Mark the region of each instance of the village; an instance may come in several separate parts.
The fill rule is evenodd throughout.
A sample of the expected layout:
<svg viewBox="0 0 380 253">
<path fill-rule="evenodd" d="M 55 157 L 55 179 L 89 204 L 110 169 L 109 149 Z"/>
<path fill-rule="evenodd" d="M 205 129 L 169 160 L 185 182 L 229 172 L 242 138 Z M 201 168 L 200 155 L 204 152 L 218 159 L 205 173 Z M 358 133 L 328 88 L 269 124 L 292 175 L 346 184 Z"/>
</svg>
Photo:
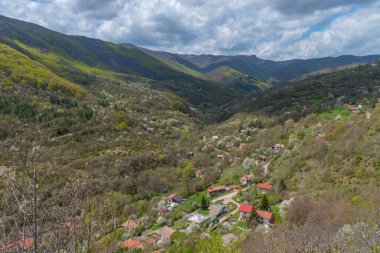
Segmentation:
<svg viewBox="0 0 380 253">
<path fill-rule="evenodd" d="M 193 177 L 197 180 L 203 180 L 207 170 L 213 169 L 221 173 L 228 171 L 225 164 L 231 164 L 233 168 L 237 167 L 241 168 L 240 177 L 236 176 L 227 183 L 221 184 L 215 183 L 205 190 L 185 198 L 175 191 L 163 196 L 157 207 L 159 214 L 155 224 L 149 230 L 141 231 L 139 224 L 144 223 L 144 219 L 128 219 L 122 225 L 125 232 L 124 239 L 120 243 L 120 248 L 131 250 L 139 249 L 145 251 L 161 250 L 176 242 L 174 234 L 180 232 L 188 235 L 192 233 L 199 232 L 207 236 L 213 231 L 221 234 L 225 247 L 238 240 L 239 233 L 250 231 L 254 229 L 261 230 L 266 233 L 282 219 L 278 205 L 271 205 L 276 202 L 278 193 L 286 189 L 285 181 L 274 183 L 270 178 L 270 159 L 284 152 L 286 145 L 279 143 L 270 146 L 255 157 L 245 156 L 251 140 L 248 133 L 258 129 L 239 130 L 239 136 L 228 135 L 222 136 L 215 134 L 209 137 L 204 136 L 202 141 L 203 145 L 201 152 L 212 149 L 214 153 L 214 168 L 196 168 Z M 177 213 L 175 222 L 169 219 L 173 213 Z M 194 155 L 193 150 L 187 154 L 188 158 Z"/>
</svg>

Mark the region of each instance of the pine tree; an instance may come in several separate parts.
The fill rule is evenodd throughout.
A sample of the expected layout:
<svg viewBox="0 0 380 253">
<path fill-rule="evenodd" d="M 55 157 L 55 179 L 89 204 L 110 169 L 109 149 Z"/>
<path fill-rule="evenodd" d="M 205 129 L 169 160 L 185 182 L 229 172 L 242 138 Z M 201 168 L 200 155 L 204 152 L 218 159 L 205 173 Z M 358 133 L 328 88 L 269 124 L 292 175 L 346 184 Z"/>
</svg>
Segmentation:
<svg viewBox="0 0 380 253">
<path fill-rule="evenodd" d="M 260 201 L 259 208 L 261 210 L 269 210 L 270 207 L 268 198 L 266 194 L 265 194 L 263 195 L 262 196 Z"/>
<path fill-rule="evenodd" d="M 205 197 L 203 196 L 201 200 L 201 209 L 204 210 L 208 210 L 209 205 Z"/>
<path fill-rule="evenodd" d="M 278 187 L 279 193 L 280 193 L 285 190 L 287 189 L 287 187 L 284 180 L 282 178 L 279 183 L 279 189 Z"/>
<path fill-rule="evenodd" d="M 259 222 L 259 217 L 256 212 L 256 210 L 252 210 L 254 211 L 250 214 L 248 222 L 254 229 L 256 226 Z"/>
</svg>

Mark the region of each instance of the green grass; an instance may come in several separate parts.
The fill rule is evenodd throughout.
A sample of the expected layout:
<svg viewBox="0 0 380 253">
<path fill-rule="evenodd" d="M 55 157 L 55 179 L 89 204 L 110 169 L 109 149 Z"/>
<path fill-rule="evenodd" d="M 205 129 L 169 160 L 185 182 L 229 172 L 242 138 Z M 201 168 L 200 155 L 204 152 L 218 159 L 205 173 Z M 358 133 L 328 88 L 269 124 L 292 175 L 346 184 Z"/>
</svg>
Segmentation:
<svg viewBox="0 0 380 253">
<path fill-rule="evenodd" d="M 209 210 L 203 210 L 201 209 L 197 212 L 200 214 L 204 215 L 208 215 L 209 214 Z"/>
<path fill-rule="evenodd" d="M 274 219 L 277 224 L 282 222 L 282 218 L 280 214 L 280 211 L 278 206 L 272 206 L 271 205 L 270 210 L 273 214 Z"/>
<path fill-rule="evenodd" d="M 180 230 L 186 228 L 188 226 L 188 222 L 181 220 L 179 221 L 177 221 L 173 226 L 174 229 L 176 230 Z"/>
<path fill-rule="evenodd" d="M 247 221 L 241 221 L 235 224 L 237 225 L 234 226 L 239 227 L 244 229 L 248 229 L 249 227 L 249 225 Z"/>
<path fill-rule="evenodd" d="M 160 229 L 162 227 L 158 224 L 154 224 L 150 229 L 153 231 Z"/>
<path fill-rule="evenodd" d="M 338 109 L 333 109 L 326 112 L 320 113 L 319 116 L 322 120 L 326 122 L 336 118 L 339 115 L 345 120 L 349 118 L 350 117 L 350 113 L 346 110 L 342 108 L 336 108 Z"/>
</svg>

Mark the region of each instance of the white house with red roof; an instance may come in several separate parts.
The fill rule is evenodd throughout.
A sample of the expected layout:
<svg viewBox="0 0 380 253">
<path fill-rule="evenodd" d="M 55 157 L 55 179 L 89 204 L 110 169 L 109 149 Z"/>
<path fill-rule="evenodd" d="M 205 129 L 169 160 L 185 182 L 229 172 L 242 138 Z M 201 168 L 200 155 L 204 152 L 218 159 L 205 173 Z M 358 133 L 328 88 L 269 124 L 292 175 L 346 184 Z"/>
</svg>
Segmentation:
<svg viewBox="0 0 380 253">
<path fill-rule="evenodd" d="M 273 214 L 271 212 L 262 210 L 256 210 L 257 215 L 261 218 L 264 226 L 267 229 L 272 226 L 273 226 Z"/>
<path fill-rule="evenodd" d="M 240 184 L 244 186 L 251 182 L 252 182 L 253 178 L 253 175 L 251 174 L 247 175 L 245 175 L 241 177 L 240 182 Z"/>
<path fill-rule="evenodd" d="M 207 191 L 209 196 L 215 196 L 225 191 L 226 191 L 226 186 L 222 185 L 224 186 L 209 187 Z"/>
<path fill-rule="evenodd" d="M 243 205 L 240 205 L 239 209 L 240 215 L 240 219 L 249 218 L 249 217 L 254 210 L 255 209 L 253 205 L 245 204 L 241 204 Z"/>
<path fill-rule="evenodd" d="M 258 190 L 259 188 L 260 193 L 265 194 L 269 192 L 272 188 L 272 185 L 271 184 L 263 183 L 258 183 L 257 186 Z"/>
<path fill-rule="evenodd" d="M 122 224 L 123 227 L 130 232 L 131 231 L 135 229 L 138 225 L 136 221 L 132 220 L 128 220 Z"/>
<path fill-rule="evenodd" d="M 196 177 L 203 177 L 203 173 L 204 173 L 203 169 L 198 169 L 195 174 Z"/>
</svg>

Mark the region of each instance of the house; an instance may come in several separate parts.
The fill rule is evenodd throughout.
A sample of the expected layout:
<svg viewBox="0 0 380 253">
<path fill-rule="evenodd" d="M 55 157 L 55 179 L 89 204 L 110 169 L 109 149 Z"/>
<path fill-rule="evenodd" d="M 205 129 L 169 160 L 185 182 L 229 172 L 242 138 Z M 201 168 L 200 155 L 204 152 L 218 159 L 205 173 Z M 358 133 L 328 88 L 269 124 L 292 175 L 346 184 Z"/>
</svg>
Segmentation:
<svg viewBox="0 0 380 253">
<path fill-rule="evenodd" d="M 217 159 L 219 160 L 223 160 L 224 159 L 224 155 L 220 154 L 221 155 L 217 155 Z"/>
<path fill-rule="evenodd" d="M 209 214 L 214 217 L 217 218 L 225 213 L 226 213 L 226 206 L 225 206 L 221 204 L 212 204 L 211 206 L 210 204 L 209 211 L 210 209 Z"/>
<path fill-rule="evenodd" d="M 246 218 L 250 218 L 249 217 L 254 210 L 254 206 L 252 205 L 247 204 L 244 204 L 240 205 L 239 209 L 240 215 L 240 219 Z"/>
<path fill-rule="evenodd" d="M 257 159 L 258 163 L 262 164 L 263 163 L 267 160 L 267 157 L 265 155 L 261 155 L 257 157 Z"/>
<path fill-rule="evenodd" d="M 226 190 L 230 189 L 231 190 L 236 190 L 241 188 L 236 184 L 232 184 L 227 186 L 226 185 Z"/>
<path fill-rule="evenodd" d="M 267 211 L 260 210 L 256 210 L 257 215 L 262 219 L 264 227 L 267 228 L 268 228 L 273 225 L 273 216 L 271 212 Z"/>
<path fill-rule="evenodd" d="M 215 196 L 225 191 L 226 189 L 226 187 L 224 186 L 215 186 L 217 187 L 212 187 L 208 188 L 208 195 L 211 196 Z"/>
<path fill-rule="evenodd" d="M 176 231 L 170 227 L 166 226 L 163 227 L 161 227 L 157 232 L 157 233 L 161 238 L 160 242 L 166 242 L 170 241 L 171 235 Z"/>
<path fill-rule="evenodd" d="M 272 147 L 272 151 L 276 153 L 280 150 L 284 148 L 286 146 L 283 144 L 276 144 Z"/>
<path fill-rule="evenodd" d="M 203 177 L 203 170 L 202 169 L 198 169 L 195 174 L 196 177 Z"/>
<path fill-rule="evenodd" d="M 251 174 L 247 175 L 245 175 L 241 177 L 240 181 L 241 185 L 245 186 L 246 185 L 251 182 L 252 182 L 253 178 L 253 175 Z"/>
<path fill-rule="evenodd" d="M 135 229 L 138 225 L 134 220 L 128 220 L 121 225 L 130 232 L 131 231 Z"/>
<path fill-rule="evenodd" d="M 205 215 L 199 214 L 198 213 L 194 215 L 189 218 L 188 221 L 191 222 L 198 224 L 200 224 L 204 222 L 206 220 L 210 218 L 210 217 Z"/>
<path fill-rule="evenodd" d="M 239 149 L 242 150 L 246 148 L 247 148 L 248 144 L 246 143 L 242 143 L 239 145 Z"/>
<path fill-rule="evenodd" d="M 232 141 L 233 140 L 233 136 L 225 136 L 224 139 L 226 141 Z"/>
<path fill-rule="evenodd" d="M 272 185 L 270 184 L 263 183 L 259 183 L 258 182 L 257 187 L 262 194 L 267 193 L 272 189 Z"/>
<path fill-rule="evenodd" d="M 349 106 L 349 110 L 353 113 L 359 113 L 363 108 L 361 104 L 356 107 L 357 106 Z"/>
<path fill-rule="evenodd" d="M 326 137 L 325 133 L 318 133 L 320 134 L 316 134 L 315 136 L 317 139 L 321 139 L 325 137 Z"/>
<path fill-rule="evenodd" d="M 7 245 L 2 247 L 0 247 L 0 252 L 2 251 L 15 252 L 19 252 L 20 249 L 27 249 L 33 246 L 33 238 L 29 237 L 25 237 L 25 238 Z"/>
<path fill-rule="evenodd" d="M 122 248 L 134 250 L 137 249 L 144 249 L 146 247 L 145 243 L 141 241 L 137 238 L 129 238 L 121 243 L 120 246 Z"/>
<path fill-rule="evenodd" d="M 175 193 L 173 194 L 172 194 L 166 198 L 166 199 L 169 205 L 170 204 L 179 204 L 183 202 L 184 201 L 183 197 Z"/>
<path fill-rule="evenodd" d="M 212 135 L 212 140 L 214 141 L 218 141 L 219 140 L 219 136 L 218 135 L 214 135 L 213 137 Z"/>
<path fill-rule="evenodd" d="M 141 241 L 146 244 L 146 246 L 150 247 L 154 247 L 160 242 L 161 238 L 161 236 L 157 234 L 151 234 L 150 236 Z"/>
</svg>

